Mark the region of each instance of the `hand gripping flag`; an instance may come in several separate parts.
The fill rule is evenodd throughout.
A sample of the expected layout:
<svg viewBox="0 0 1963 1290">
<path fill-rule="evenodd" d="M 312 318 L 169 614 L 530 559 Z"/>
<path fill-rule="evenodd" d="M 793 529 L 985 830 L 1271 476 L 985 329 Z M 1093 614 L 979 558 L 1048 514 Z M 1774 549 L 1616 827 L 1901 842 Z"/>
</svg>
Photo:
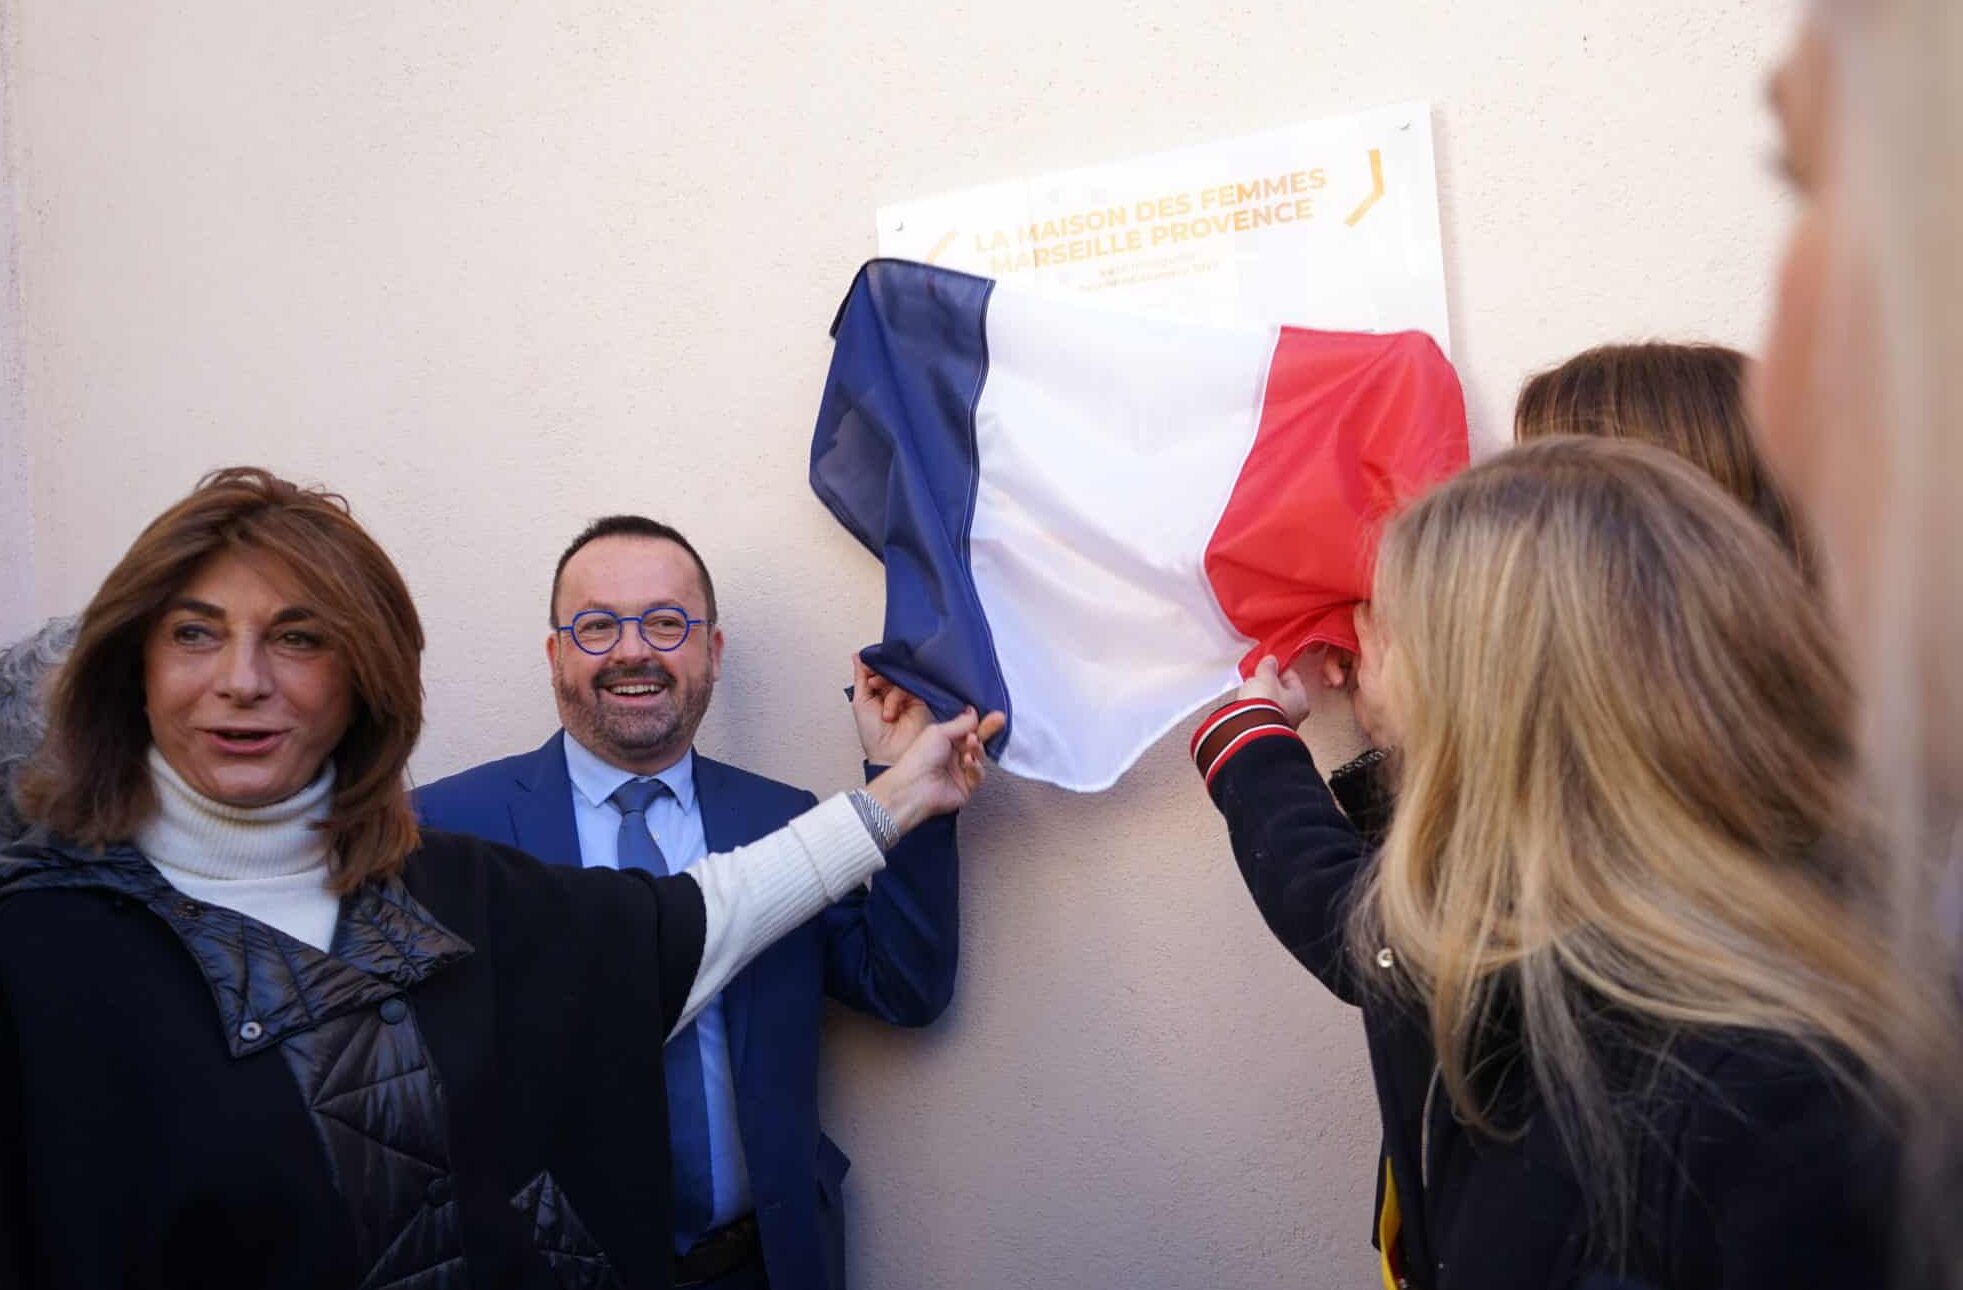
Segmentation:
<svg viewBox="0 0 1963 1290">
<path fill-rule="evenodd" d="M 1287 661 L 1317 642 L 1355 648 L 1352 607 L 1368 597 L 1377 535 L 1390 512 L 1468 461 L 1463 394 L 1450 363 L 1424 333 L 1345 334 L 1284 327 L 1202 325 L 1111 311 L 1024 293 L 986 279 L 909 262 L 878 259 L 862 267 L 833 324 L 835 348 L 813 439 L 811 485 L 837 519 L 886 565 L 885 639 L 865 653 L 871 667 L 922 697 L 944 719 L 965 705 L 1010 716 L 991 752 L 1006 769 L 1083 792 L 1103 789 L 1192 709 L 1234 687 L 1268 653 Z"/>
</svg>

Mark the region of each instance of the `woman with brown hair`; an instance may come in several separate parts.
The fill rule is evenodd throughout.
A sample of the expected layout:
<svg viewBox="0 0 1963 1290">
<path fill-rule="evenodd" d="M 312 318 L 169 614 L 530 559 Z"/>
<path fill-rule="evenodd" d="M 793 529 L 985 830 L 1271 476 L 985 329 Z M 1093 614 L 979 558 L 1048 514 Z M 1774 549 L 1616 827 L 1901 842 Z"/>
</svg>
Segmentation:
<svg viewBox="0 0 1963 1290">
<path fill-rule="evenodd" d="M 1306 699 L 1270 661 L 1195 737 L 1195 758 L 1228 827 L 1240 871 L 1272 932 L 1337 995 L 1361 1007 L 1385 1134 L 1377 1229 L 1387 1287 L 1572 1287 L 1596 1275 L 1685 1290 L 1787 1290 L 1888 1284 L 1897 1124 L 1926 1071 L 1902 1037 L 1942 1016 L 1923 985 L 1899 971 L 1857 802 L 1847 680 L 1817 601 L 1768 533 L 1690 465 L 1644 444 L 1558 437 L 1519 447 L 1461 475 L 1399 516 L 1383 540 L 1375 586 L 1385 703 L 1401 739 L 1402 794 L 1380 850 L 1340 812 L 1284 712 Z"/>
<path fill-rule="evenodd" d="M 868 789 L 832 798 L 769 837 L 673 876 L 547 867 L 504 847 L 417 829 L 403 775 L 421 725 L 421 624 L 398 572 L 338 498 L 248 468 L 216 472 L 144 530 L 89 604 L 51 700 L 48 735 L 21 795 L 39 829 L 0 860 L 0 1283 L 32 1287 L 668 1286 L 671 1260 L 662 1042 L 759 950 L 868 878 L 898 834 L 965 801 L 981 779 L 980 742 L 996 723 L 968 715 L 921 731 L 904 757 Z"/>
<path fill-rule="evenodd" d="M 1747 404 L 1748 360 L 1736 349 L 1709 343 L 1644 342 L 1598 346 L 1534 375 L 1523 384 L 1516 403 L 1514 429 L 1515 442 L 1524 443 L 1556 435 L 1630 439 L 1656 444 L 1693 464 L 1760 518 L 1804 568 L 1808 561 L 1799 527 L 1752 441 Z"/>
</svg>

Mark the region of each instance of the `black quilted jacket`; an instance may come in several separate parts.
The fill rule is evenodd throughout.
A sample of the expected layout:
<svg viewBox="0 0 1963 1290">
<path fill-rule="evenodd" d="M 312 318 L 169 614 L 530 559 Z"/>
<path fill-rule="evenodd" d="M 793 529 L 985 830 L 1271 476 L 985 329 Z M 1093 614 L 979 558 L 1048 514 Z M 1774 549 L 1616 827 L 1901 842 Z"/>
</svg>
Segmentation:
<svg viewBox="0 0 1963 1290">
<path fill-rule="evenodd" d="M 664 1287 L 671 1281 L 662 1042 L 682 1007 L 703 947 L 703 902 L 692 880 L 544 866 L 512 850 L 453 835 L 429 832 L 400 879 L 373 883 L 345 900 L 331 953 L 324 954 L 242 914 L 181 896 L 133 849 L 95 855 L 49 841 L 19 845 L 0 861 L 0 1286 L 265 1288 Z"/>
</svg>

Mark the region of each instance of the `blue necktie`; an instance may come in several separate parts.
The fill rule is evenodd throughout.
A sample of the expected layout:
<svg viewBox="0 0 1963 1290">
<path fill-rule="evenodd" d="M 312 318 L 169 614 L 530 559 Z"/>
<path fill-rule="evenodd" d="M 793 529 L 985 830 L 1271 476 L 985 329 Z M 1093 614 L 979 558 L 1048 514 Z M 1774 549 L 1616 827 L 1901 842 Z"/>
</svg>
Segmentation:
<svg viewBox="0 0 1963 1290">
<path fill-rule="evenodd" d="M 710 1228 L 714 1211 L 713 1175 L 709 1137 L 708 1100 L 696 1027 L 693 1022 L 666 1043 L 664 1053 L 674 1190 L 673 1196 L 677 1252 L 685 1252 Z M 653 837 L 645 813 L 654 799 L 671 791 L 660 779 L 629 780 L 608 798 L 621 814 L 617 851 L 619 868 L 638 868 L 664 877 L 669 871 L 666 859 Z"/>
</svg>

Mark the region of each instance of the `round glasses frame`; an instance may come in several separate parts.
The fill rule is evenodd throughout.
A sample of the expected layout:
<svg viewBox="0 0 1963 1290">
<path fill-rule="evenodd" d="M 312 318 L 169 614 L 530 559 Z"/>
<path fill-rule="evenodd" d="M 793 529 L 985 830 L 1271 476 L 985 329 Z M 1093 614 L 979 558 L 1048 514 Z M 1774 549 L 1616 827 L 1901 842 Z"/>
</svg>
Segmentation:
<svg viewBox="0 0 1963 1290">
<path fill-rule="evenodd" d="M 686 643 L 694 628 L 713 626 L 713 620 L 691 618 L 681 606 L 665 605 L 650 608 L 638 615 L 618 615 L 602 609 L 586 610 L 574 615 L 569 624 L 555 625 L 555 631 L 566 633 L 577 648 L 590 656 L 604 656 L 617 647 L 624 634 L 624 624 L 633 623 L 642 640 L 651 648 L 659 652 L 671 652 L 680 648 Z M 678 619 L 681 625 L 679 636 L 665 644 L 649 634 L 648 621 L 652 618 Z M 597 648 L 582 638 L 582 626 L 596 628 L 603 622 L 611 624 L 611 633 L 603 646 Z"/>
</svg>

